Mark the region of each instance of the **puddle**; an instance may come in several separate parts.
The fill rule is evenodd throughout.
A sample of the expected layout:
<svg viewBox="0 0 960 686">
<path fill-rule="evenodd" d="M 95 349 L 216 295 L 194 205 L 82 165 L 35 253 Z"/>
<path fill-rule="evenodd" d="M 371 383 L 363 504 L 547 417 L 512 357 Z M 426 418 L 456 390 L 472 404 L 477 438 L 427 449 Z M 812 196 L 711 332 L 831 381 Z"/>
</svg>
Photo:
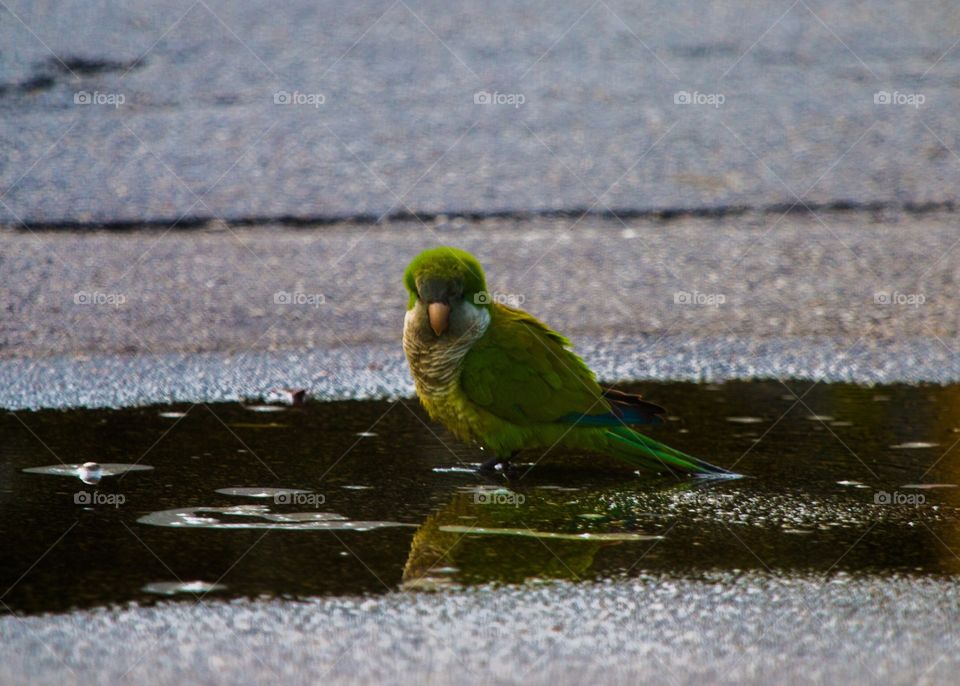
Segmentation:
<svg viewBox="0 0 960 686">
<path fill-rule="evenodd" d="M 520 455 L 522 479 L 510 484 L 474 472 L 489 455 L 462 444 L 427 419 L 414 401 L 402 401 L 427 424 L 387 402 L 306 402 L 302 406 L 215 404 L 202 413 L 183 405 L 127 409 L 24 412 L 0 415 L 4 441 L 0 446 L 0 533 L 5 541 L 0 573 L 6 611 L 34 613 L 163 599 L 192 601 L 212 590 L 220 597 L 307 597 L 562 579 L 585 580 L 651 573 L 701 574 L 717 570 L 825 574 L 960 574 L 960 507 L 960 459 L 951 451 L 960 421 L 960 387 L 864 387 L 790 382 L 802 405 L 778 383 L 734 383 L 707 387 L 690 384 L 638 384 L 634 389 L 668 407 L 674 420 L 650 431 L 655 438 L 746 476 L 740 479 L 675 479 L 635 474 L 629 467 L 594 456 Z"/>
</svg>

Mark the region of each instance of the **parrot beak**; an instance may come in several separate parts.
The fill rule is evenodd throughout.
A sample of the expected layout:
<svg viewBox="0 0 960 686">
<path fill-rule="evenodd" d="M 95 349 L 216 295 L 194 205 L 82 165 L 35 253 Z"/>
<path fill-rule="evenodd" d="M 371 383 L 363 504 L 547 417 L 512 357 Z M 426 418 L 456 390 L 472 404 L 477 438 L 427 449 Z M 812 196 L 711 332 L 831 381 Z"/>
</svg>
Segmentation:
<svg viewBox="0 0 960 686">
<path fill-rule="evenodd" d="M 440 302 L 433 302 L 428 304 L 428 315 L 431 328 L 438 337 L 447 330 L 449 321 L 450 307 L 448 304 Z"/>
</svg>

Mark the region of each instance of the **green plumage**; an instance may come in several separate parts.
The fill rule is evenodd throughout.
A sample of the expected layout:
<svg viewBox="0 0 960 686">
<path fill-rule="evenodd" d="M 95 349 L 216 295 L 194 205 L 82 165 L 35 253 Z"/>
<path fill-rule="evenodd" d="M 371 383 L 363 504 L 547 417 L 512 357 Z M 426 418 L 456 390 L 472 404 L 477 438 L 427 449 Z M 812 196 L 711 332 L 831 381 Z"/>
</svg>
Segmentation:
<svg viewBox="0 0 960 686">
<path fill-rule="evenodd" d="M 641 469 L 699 474 L 726 473 L 721 469 L 659 443 L 631 428 L 630 423 L 652 423 L 651 412 L 663 410 L 632 396 L 604 391 L 582 359 L 570 350 L 570 341 L 526 312 L 482 299 L 478 305 L 475 295 L 486 290 L 485 279 L 478 261 L 463 250 L 443 247 L 426 251 L 413 260 L 404 277 L 410 300 L 404 335 L 404 344 L 421 400 L 431 417 L 443 423 L 462 440 L 480 444 L 506 460 L 520 450 L 548 451 L 557 448 L 610 455 Z M 437 337 L 421 320 L 427 315 L 419 292 L 440 293 L 458 321 L 474 323 L 459 333 L 448 331 Z M 441 387 L 427 382 L 425 369 L 433 369 L 456 364 L 448 369 L 451 380 Z M 464 353 L 453 354 L 460 343 L 470 344 Z"/>
</svg>

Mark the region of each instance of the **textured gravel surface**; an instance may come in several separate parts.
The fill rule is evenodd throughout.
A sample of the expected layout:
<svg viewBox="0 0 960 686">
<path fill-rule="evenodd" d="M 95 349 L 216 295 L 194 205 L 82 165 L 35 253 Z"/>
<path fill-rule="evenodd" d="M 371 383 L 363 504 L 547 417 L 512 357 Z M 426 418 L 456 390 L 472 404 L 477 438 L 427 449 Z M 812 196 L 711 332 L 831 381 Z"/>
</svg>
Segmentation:
<svg viewBox="0 0 960 686">
<path fill-rule="evenodd" d="M 619 222 L 585 219 L 570 229 L 571 221 L 494 221 L 427 229 L 417 223 L 367 227 L 348 225 L 311 230 L 271 228 L 202 232 L 48 233 L 0 232 L 0 300 L 8 313 L 0 323 L 0 357 L 100 352 L 180 352 L 274 350 L 397 342 L 407 298 L 400 279 L 407 262 L 423 248 L 445 242 L 469 249 L 485 264 L 491 295 L 522 306 L 572 336 L 650 335 L 732 336 L 754 339 L 820 335 L 854 343 L 861 338 L 877 341 L 917 337 L 953 339 L 960 335 L 960 308 L 956 307 L 958 241 L 954 215 L 945 214 L 878 222 L 869 214 L 853 212 L 808 217 L 765 215 L 735 219 Z"/>
<path fill-rule="evenodd" d="M 299 0 L 268 8 L 223 0 L 60 3 L 56 11 L 28 0 L 9 0 L 0 10 L 0 70 L 1 222 L 81 224 L 149 221 L 164 225 L 216 217 L 237 221 L 475 212 L 704 210 L 734 206 L 956 203 L 960 53 L 955 46 L 958 9 L 949 3 L 769 1 L 727 5 L 693 0 L 652 4 L 616 0 L 538 3 L 388 0 L 347 4 Z M 474 103 L 481 90 L 497 96 L 494 104 Z M 879 92 L 890 93 L 890 104 L 874 104 Z M 690 93 L 690 105 L 674 102 L 680 93 Z"/>
<path fill-rule="evenodd" d="M 171 400 L 222 400 L 257 396 L 279 386 L 306 387 L 319 397 L 382 397 L 412 392 L 398 343 L 406 297 L 399 280 L 409 258 L 425 246 L 451 242 L 475 252 L 486 266 L 492 296 L 523 306 L 567 334 L 606 380 L 795 377 L 862 382 L 957 381 L 960 375 L 954 350 L 959 333 L 955 225 L 951 214 L 876 216 L 860 212 L 834 212 L 813 216 L 753 214 L 736 219 L 600 220 L 493 220 L 463 224 L 338 225 L 314 229 L 271 228 L 182 232 L 0 233 L 0 299 L 8 314 L 0 320 L 0 401 L 6 407 L 133 404 Z"/>
<path fill-rule="evenodd" d="M 190 602 L 36 617 L 0 617 L 0 679 L 6 684 L 327 684 L 582 684 L 586 683 L 747 684 L 953 684 L 960 665 L 958 654 L 958 587 L 955 581 L 902 577 L 824 578 L 718 575 L 699 580 L 650 578 L 594 584 L 565 584 L 433 594 L 392 594 L 377 598 L 280 601 Z"/>
<path fill-rule="evenodd" d="M 320 349 L 300 352 L 258 352 L 236 355 L 222 353 L 143 355 L 89 355 L 0 360 L 0 406 L 9 409 L 87 407 L 115 407 L 174 402 L 216 402 L 275 397 L 281 388 L 305 388 L 313 399 L 328 400 L 412 397 L 414 390 L 405 359 L 395 343 Z M 851 347 L 829 339 L 803 338 L 745 341 L 734 337 L 702 339 L 693 335 L 658 338 L 585 337 L 576 349 L 604 381 L 611 383 L 633 380 L 683 380 L 717 382 L 735 379 L 809 379 L 831 382 L 871 383 L 922 382 L 947 383 L 960 381 L 955 356 L 934 339 L 911 339 L 882 343 L 861 342 Z"/>
</svg>

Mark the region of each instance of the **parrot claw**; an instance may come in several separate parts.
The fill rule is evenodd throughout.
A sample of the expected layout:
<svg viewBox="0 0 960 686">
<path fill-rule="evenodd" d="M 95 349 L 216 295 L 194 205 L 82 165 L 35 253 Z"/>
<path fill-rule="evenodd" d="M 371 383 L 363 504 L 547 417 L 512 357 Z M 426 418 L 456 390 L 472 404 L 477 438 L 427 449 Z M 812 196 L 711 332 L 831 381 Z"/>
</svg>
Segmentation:
<svg viewBox="0 0 960 686">
<path fill-rule="evenodd" d="M 478 472 L 486 476 L 497 475 L 502 475 L 511 481 L 515 476 L 515 471 L 510 462 L 510 458 L 502 458 L 494 457 L 480 464 Z"/>
<path fill-rule="evenodd" d="M 501 471 L 508 461 L 497 457 L 493 457 L 481 464 L 478 471 L 483 472 L 492 472 Z"/>
</svg>

